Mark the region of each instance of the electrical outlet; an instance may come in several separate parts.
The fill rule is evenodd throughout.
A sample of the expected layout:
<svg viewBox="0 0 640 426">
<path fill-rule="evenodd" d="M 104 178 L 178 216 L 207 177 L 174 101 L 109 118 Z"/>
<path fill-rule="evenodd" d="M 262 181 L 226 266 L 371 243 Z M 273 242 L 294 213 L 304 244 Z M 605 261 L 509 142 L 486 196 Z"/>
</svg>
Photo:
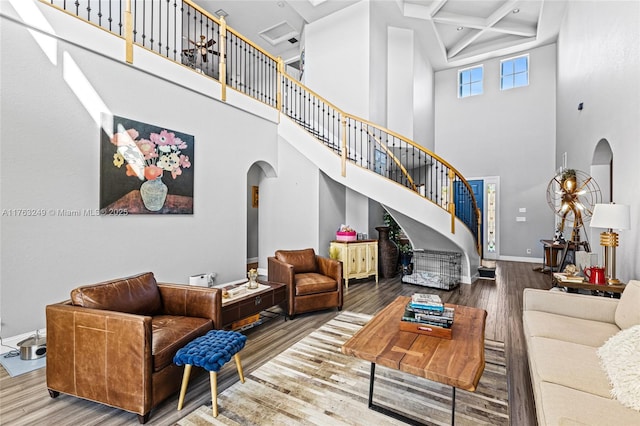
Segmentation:
<svg viewBox="0 0 640 426">
<path fill-rule="evenodd" d="M 532 249 L 531 248 L 527 248 L 526 251 L 527 254 L 531 254 L 532 253 Z"/>
</svg>

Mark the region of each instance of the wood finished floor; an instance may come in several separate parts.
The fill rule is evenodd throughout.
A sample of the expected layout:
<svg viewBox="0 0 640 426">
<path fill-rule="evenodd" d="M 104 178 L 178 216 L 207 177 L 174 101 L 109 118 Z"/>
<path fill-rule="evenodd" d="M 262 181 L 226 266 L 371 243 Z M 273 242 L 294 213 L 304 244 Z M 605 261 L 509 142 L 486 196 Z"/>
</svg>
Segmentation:
<svg viewBox="0 0 640 426">
<path fill-rule="evenodd" d="M 522 293 L 524 288 L 551 288 L 550 276 L 534 271 L 536 265 L 529 263 L 499 261 L 497 265 L 496 280 L 479 280 L 472 285 L 462 285 L 460 290 L 444 291 L 400 283 L 400 277 L 389 279 L 381 279 L 377 287 L 372 280 L 352 280 L 345 294 L 344 310 L 373 314 L 389 303 L 399 295 L 410 295 L 415 292 L 427 291 L 440 294 L 445 302 L 482 308 L 488 311 L 485 335 L 487 339 L 505 342 L 508 371 L 510 410 L 510 425 L 536 425 L 535 412 L 522 330 Z M 0 366 L 0 425 L 133 425 L 138 424 L 136 415 L 95 403 L 64 395 L 51 400 L 46 389 L 45 368 L 12 378 Z M 269 359 L 301 339 L 324 323 L 338 314 L 336 310 L 299 315 L 292 321 L 285 321 L 281 318 L 272 320 L 245 332 L 249 340 L 242 354 L 242 362 L 245 374 L 249 374 Z M 148 425 L 171 425 L 201 405 L 210 403 L 210 391 L 208 375 L 201 374 L 190 381 L 183 410 L 177 411 L 177 395 L 169 399 L 152 411 Z M 227 363 L 218 375 L 218 392 L 222 391 L 238 380 L 234 363 Z"/>
</svg>

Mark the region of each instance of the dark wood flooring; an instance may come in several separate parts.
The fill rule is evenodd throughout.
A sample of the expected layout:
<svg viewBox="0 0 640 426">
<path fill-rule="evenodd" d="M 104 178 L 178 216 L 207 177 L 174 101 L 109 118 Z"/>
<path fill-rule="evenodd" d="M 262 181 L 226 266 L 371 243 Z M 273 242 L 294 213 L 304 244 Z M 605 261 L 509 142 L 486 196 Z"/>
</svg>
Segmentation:
<svg viewBox="0 0 640 426">
<path fill-rule="evenodd" d="M 537 265 L 529 263 L 498 261 L 495 280 L 478 280 L 472 285 L 462 285 L 459 290 L 444 291 L 400 283 L 400 276 L 390 279 L 381 279 L 377 287 L 373 280 L 353 280 L 345 294 L 344 310 L 374 314 L 398 296 L 427 291 L 439 294 L 445 302 L 482 308 L 488 311 L 485 335 L 487 339 L 505 342 L 508 369 L 510 424 L 519 426 L 536 425 L 535 412 L 522 329 L 522 291 L 526 287 L 549 289 L 552 281 L 549 276 L 535 271 Z M 46 388 L 45 368 L 12 378 L 0 367 L 0 425 L 137 425 L 136 415 L 95 403 L 64 395 L 54 400 L 49 397 Z M 320 312 L 299 315 L 293 320 L 286 321 L 280 317 L 245 331 L 249 341 L 242 353 L 242 364 L 247 375 L 272 357 L 281 352 L 338 314 L 337 310 Z M 171 425 L 201 405 L 210 403 L 210 391 L 208 375 L 201 374 L 190 381 L 183 410 L 177 411 L 177 394 L 152 411 L 148 425 Z M 218 378 L 218 391 L 222 391 L 238 380 L 234 364 L 230 362 L 221 369 Z"/>
</svg>

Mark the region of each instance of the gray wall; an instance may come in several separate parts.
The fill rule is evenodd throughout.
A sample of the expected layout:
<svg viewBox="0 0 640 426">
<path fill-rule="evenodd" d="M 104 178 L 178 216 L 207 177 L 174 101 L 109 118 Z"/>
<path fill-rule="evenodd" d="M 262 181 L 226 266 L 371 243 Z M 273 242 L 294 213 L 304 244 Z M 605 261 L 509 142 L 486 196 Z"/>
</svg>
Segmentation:
<svg viewBox="0 0 640 426">
<path fill-rule="evenodd" d="M 329 242 L 335 239 L 335 233 L 341 224 L 346 224 L 346 190 L 345 186 L 335 181 L 322 172 L 320 173 L 319 190 L 320 203 L 319 232 L 320 239 L 319 246 L 319 253 L 323 256 L 328 256 L 329 252 Z"/>
<path fill-rule="evenodd" d="M 449 162 L 467 178 L 479 178 L 487 176 L 499 176 L 501 193 L 497 195 L 500 221 L 498 238 L 501 258 L 542 258 L 543 252 L 539 239 L 552 237 L 554 232 L 553 213 L 546 203 L 546 186 L 554 174 L 555 166 L 552 153 L 555 149 L 555 87 L 556 45 L 551 45 L 530 50 L 530 86 L 500 92 L 500 58 L 484 61 L 484 94 L 461 99 L 457 97 L 457 68 L 436 72 L 435 104 L 436 108 L 436 153 Z M 526 222 L 516 222 L 516 216 L 526 216 Z M 532 254 L 528 255 L 526 249 L 531 249 Z M 521 208 L 526 209 L 526 213 L 520 213 Z"/>
<path fill-rule="evenodd" d="M 252 163 L 261 160 L 275 165 L 277 149 L 277 128 L 275 123 L 244 112 L 172 81 L 187 81 L 195 76 L 217 94 L 216 83 L 151 54 L 150 59 L 158 64 L 156 70 L 175 75 L 171 81 L 156 77 L 117 60 L 82 49 L 61 39 L 45 37 L 50 43 L 39 45 L 25 27 L 3 16 L 1 23 L 2 80 L 1 113 L 1 209 L 14 209 L 96 209 L 99 205 L 99 146 L 100 128 L 95 116 L 100 110 L 187 133 L 195 137 L 194 215 L 140 215 L 123 217 L 89 216 L 74 217 L 2 215 L 1 294 L 2 336 L 12 336 L 44 327 L 44 305 L 66 299 L 73 287 L 152 270 L 159 281 L 187 283 L 189 275 L 211 271 L 217 272 L 219 283 L 244 277 L 246 253 L 247 194 L 247 173 Z M 95 37 L 107 49 L 114 37 L 78 21 L 87 37 Z M 59 26 L 50 19 L 58 34 L 70 31 L 70 23 Z M 143 55 L 136 51 L 136 59 L 143 60 Z"/>
<path fill-rule="evenodd" d="M 556 166 L 561 166 L 563 153 L 567 153 L 567 166 L 588 172 L 594 162 L 594 151 L 599 141 L 604 138 L 610 143 L 613 154 L 613 199 L 616 203 L 631 205 L 631 229 L 619 231 L 619 246 L 617 250 L 617 276 L 624 281 L 640 278 L 640 166 L 640 78 L 640 2 L 617 1 L 595 2 L 569 2 L 567 15 L 562 25 L 558 45 L 558 79 L 557 106 L 558 112 Z M 602 263 L 601 249 L 597 240 L 592 242 L 592 250 L 598 252 Z M 584 102 L 584 110 L 578 111 L 577 104 Z"/>
</svg>

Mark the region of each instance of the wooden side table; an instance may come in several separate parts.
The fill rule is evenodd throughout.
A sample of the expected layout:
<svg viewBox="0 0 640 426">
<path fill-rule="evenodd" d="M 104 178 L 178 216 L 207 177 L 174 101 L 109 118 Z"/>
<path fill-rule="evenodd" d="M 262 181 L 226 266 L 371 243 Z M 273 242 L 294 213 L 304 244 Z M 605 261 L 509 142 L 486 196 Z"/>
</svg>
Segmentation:
<svg viewBox="0 0 640 426">
<path fill-rule="evenodd" d="M 554 274 L 553 279 L 553 283 L 554 287 L 566 287 L 569 292 L 578 292 L 579 289 L 591 291 L 591 294 L 601 295 L 605 296 L 609 295 L 610 297 L 619 298 L 622 293 L 624 292 L 626 285 L 623 283 L 612 285 L 599 285 L 586 282 L 564 281 Z"/>
<path fill-rule="evenodd" d="M 348 288 L 349 279 L 355 279 L 375 276 L 376 284 L 378 284 L 378 240 L 358 240 L 349 242 L 339 241 L 330 241 L 330 251 L 336 249 L 338 254 L 337 260 L 340 260 L 343 264 L 343 274 L 346 288 Z"/>
</svg>

